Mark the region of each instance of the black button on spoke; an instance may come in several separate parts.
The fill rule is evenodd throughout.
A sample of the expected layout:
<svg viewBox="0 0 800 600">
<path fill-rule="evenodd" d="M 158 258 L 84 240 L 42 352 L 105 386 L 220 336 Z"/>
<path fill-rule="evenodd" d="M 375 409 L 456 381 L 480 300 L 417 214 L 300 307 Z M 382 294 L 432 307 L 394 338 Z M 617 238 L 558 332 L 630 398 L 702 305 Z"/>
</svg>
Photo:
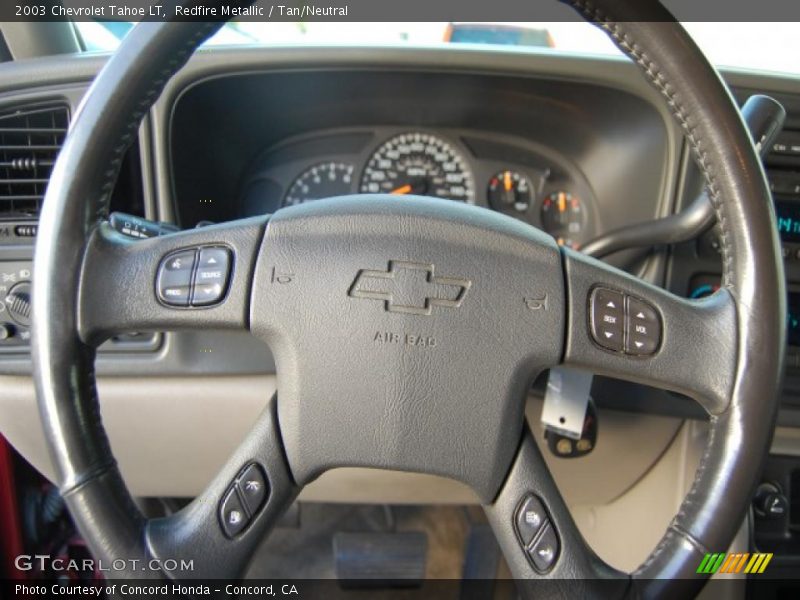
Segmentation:
<svg viewBox="0 0 800 600">
<path fill-rule="evenodd" d="M 652 306 L 638 299 L 628 296 L 627 301 L 626 330 L 626 353 L 634 355 L 650 355 L 655 353 L 660 342 L 661 334 L 661 324 L 658 314 Z"/>
<path fill-rule="evenodd" d="M 559 542 L 552 524 L 548 522 L 543 531 L 527 552 L 536 569 L 542 573 L 547 572 L 555 563 L 559 553 Z"/>
<path fill-rule="evenodd" d="M 219 517 L 221 526 L 227 537 L 233 538 L 243 531 L 257 516 L 266 503 L 270 490 L 268 480 L 262 466 L 254 462 L 244 467 L 228 487 L 219 506 Z"/>
<path fill-rule="evenodd" d="M 592 339 L 599 345 L 605 349 L 634 356 L 649 356 L 656 353 L 660 345 L 663 327 L 660 315 L 652 305 L 640 299 L 624 294 L 620 291 L 597 287 L 591 293 L 589 307 Z"/>
<path fill-rule="evenodd" d="M 232 265 L 232 254 L 229 249 L 221 246 L 210 246 L 172 252 L 163 258 L 159 266 L 156 285 L 157 294 L 160 301 L 167 305 L 177 307 L 206 307 L 221 303 L 227 292 Z"/>
<path fill-rule="evenodd" d="M 230 269 L 230 251 L 221 247 L 201 248 L 192 299 L 192 306 L 206 306 L 215 304 L 221 300 L 226 291 Z"/>
<path fill-rule="evenodd" d="M 545 511 L 538 499 L 531 495 L 521 504 L 517 512 L 516 521 L 517 530 L 523 545 L 528 546 L 533 540 L 539 532 L 547 520 Z"/>
<path fill-rule="evenodd" d="M 550 570 L 556 562 L 559 552 L 559 542 L 554 523 L 550 518 L 540 499 L 532 494 L 527 494 L 520 503 L 515 514 L 514 523 L 519 541 L 531 564 L 539 573 L 544 573 Z"/>
<path fill-rule="evenodd" d="M 159 270 L 157 288 L 159 299 L 166 304 L 173 306 L 188 306 L 191 294 L 191 285 L 196 256 L 196 250 L 184 250 L 167 255 L 162 261 Z"/>
<path fill-rule="evenodd" d="M 623 339 L 624 331 L 624 297 L 622 293 L 604 288 L 597 288 L 592 292 L 591 303 L 591 330 L 593 338 L 598 344 L 607 349 L 619 352 L 623 351 L 624 345 Z"/>
<path fill-rule="evenodd" d="M 247 525 L 249 521 L 249 517 L 238 496 L 235 487 L 231 487 L 227 492 L 221 504 L 220 511 L 220 519 L 223 530 L 227 536 L 232 538 L 242 531 Z"/>
<path fill-rule="evenodd" d="M 251 514 L 255 515 L 263 505 L 268 493 L 268 484 L 261 468 L 256 464 L 251 464 L 238 479 L 238 484 L 241 496 Z"/>
</svg>

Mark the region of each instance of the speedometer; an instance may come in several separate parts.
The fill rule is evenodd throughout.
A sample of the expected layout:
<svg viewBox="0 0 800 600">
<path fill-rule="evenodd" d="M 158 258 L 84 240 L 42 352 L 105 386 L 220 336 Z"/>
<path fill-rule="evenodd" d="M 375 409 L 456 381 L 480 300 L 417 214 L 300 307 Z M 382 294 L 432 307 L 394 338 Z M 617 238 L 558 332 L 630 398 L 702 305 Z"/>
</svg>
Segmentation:
<svg viewBox="0 0 800 600">
<path fill-rule="evenodd" d="M 354 168 L 352 164 L 336 162 L 326 162 L 311 166 L 300 174 L 292 183 L 284 199 L 284 205 L 288 206 L 302 203 L 307 201 L 344 195 L 352 193 L 351 184 Z"/>
<path fill-rule="evenodd" d="M 465 159 L 451 143 L 437 136 L 421 132 L 412 132 L 398 135 L 388 140 L 377 149 L 368 161 L 361 178 L 360 193 L 385 193 L 399 195 L 414 194 L 474 203 L 474 179 Z"/>
</svg>

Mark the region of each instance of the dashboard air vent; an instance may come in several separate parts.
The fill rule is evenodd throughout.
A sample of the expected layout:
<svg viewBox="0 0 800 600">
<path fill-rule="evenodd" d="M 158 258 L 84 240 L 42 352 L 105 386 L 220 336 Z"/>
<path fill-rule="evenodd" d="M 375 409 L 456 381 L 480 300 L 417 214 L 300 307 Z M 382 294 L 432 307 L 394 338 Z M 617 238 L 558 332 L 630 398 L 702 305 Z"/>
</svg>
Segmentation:
<svg viewBox="0 0 800 600">
<path fill-rule="evenodd" d="M 38 104 L 0 112 L 0 218 L 29 218 L 38 216 L 48 181 L 56 158 L 65 138 L 69 122 L 69 112 L 67 107 L 61 104 Z"/>
</svg>

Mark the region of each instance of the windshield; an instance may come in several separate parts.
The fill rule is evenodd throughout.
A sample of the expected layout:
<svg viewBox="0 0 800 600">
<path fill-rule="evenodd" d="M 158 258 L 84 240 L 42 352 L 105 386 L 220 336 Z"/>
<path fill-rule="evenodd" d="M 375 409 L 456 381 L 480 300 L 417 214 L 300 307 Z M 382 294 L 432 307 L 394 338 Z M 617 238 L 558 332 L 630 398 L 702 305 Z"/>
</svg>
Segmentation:
<svg viewBox="0 0 800 600">
<path fill-rule="evenodd" d="M 617 55 L 621 54 L 602 31 L 587 23 L 573 22 L 506 23 L 413 22 L 409 23 L 314 22 L 233 22 L 226 24 L 206 45 L 288 44 L 299 45 L 331 44 L 336 45 L 380 44 L 401 44 L 425 46 L 443 44 L 485 44 L 524 48 L 539 47 L 547 51 L 599 55 Z M 710 59 L 718 66 L 800 74 L 800 23 L 740 22 L 715 23 L 703 22 L 683 24 Z M 88 51 L 113 51 L 134 24 L 127 22 L 96 21 L 75 23 Z"/>
</svg>

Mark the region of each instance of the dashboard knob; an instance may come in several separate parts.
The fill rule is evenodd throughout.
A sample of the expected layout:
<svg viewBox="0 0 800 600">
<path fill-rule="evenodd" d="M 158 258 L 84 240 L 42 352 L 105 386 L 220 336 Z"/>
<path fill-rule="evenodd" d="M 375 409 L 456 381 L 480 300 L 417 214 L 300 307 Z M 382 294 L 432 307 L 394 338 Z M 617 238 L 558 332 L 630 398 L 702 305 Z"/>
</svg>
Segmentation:
<svg viewBox="0 0 800 600">
<path fill-rule="evenodd" d="M 7 323 L 0 323 L 0 341 L 9 339 L 13 337 L 15 332 L 13 324 Z"/>
<path fill-rule="evenodd" d="M 763 483 L 757 489 L 754 500 L 754 507 L 757 515 L 765 519 L 781 519 L 785 517 L 788 512 L 788 500 L 778 487 L 771 483 Z"/>
<path fill-rule="evenodd" d="M 25 281 L 19 283 L 12 287 L 5 299 L 5 303 L 9 314 L 14 322 L 24 327 L 30 327 L 31 301 L 31 286 L 30 282 Z"/>
</svg>

